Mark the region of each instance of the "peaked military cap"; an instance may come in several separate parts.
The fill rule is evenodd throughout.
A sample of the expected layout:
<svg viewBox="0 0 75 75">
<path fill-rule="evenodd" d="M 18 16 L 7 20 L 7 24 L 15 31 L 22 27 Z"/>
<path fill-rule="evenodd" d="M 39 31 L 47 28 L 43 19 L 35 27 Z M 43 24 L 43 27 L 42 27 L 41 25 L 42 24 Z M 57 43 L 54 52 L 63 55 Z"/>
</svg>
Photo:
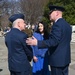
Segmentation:
<svg viewBox="0 0 75 75">
<path fill-rule="evenodd" d="M 65 8 L 60 6 L 49 5 L 50 12 L 49 13 L 50 15 L 53 11 L 58 10 L 63 12 L 64 10 L 65 12 Z"/>
<path fill-rule="evenodd" d="M 24 21 L 24 15 L 22 14 L 15 14 L 9 17 L 9 21 L 13 23 L 16 19 L 23 19 Z"/>
</svg>

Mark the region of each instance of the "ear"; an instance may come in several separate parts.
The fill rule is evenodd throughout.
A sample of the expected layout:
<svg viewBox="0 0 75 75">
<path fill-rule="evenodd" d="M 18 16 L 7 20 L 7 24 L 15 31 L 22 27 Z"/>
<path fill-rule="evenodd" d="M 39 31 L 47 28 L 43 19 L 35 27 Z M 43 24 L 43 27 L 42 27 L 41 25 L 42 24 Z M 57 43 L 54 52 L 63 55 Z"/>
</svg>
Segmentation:
<svg viewBox="0 0 75 75">
<path fill-rule="evenodd" d="M 20 22 L 17 23 L 18 27 L 20 27 Z"/>
</svg>

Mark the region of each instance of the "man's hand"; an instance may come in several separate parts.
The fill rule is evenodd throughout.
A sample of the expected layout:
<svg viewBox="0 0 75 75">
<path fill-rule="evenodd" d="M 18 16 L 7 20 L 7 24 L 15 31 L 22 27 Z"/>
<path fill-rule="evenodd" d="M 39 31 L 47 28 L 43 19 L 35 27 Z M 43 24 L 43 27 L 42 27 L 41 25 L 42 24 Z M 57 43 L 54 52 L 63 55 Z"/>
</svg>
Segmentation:
<svg viewBox="0 0 75 75">
<path fill-rule="evenodd" d="M 32 38 L 27 38 L 26 42 L 28 46 L 29 45 L 37 45 L 37 40 L 33 35 Z"/>
<path fill-rule="evenodd" d="M 35 55 L 33 58 L 34 63 L 35 62 L 39 61 L 38 60 L 38 59 Z"/>
</svg>

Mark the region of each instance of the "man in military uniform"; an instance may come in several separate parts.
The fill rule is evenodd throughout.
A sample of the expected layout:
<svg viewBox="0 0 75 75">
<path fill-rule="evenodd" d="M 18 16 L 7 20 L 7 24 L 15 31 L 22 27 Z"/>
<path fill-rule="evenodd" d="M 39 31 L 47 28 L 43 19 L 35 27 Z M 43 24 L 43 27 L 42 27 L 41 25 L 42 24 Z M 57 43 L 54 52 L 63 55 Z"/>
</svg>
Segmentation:
<svg viewBox="0 0 75 75">
<path fill-rule="evenodd" d="M 13 15 L 9 18 L 10 22 L 14 23 L 12 25 L 12 30 L 11 28 L 10 32 L 7 33 L 5 37 L 5 43 L 8 49 L 8 63 L 10 74 L 11 75 L 32 75 L 32 73 L 31 66 L 29 62 L 30 62 L 33 56 L 31 47 L 27 45 L 26 44 L 25 40 L 26 40 L 28 36 L 27 35 L 27 34 L 23 32 L 21 31 L 26 29 L 25 28 L 26 24 L 24 20 L 24 15 L 22 14 L 15 14 Z"/>
<path fill-rule="evenodd" d="M 28 38 L 26 42 L 28 45 L 38 45 L 38 48 L 44 48 L 49 47 L 50 56 L 49 60 L 51 61 L 49 62 L 51 67 L 51 75 L 68 75 L 68 68 L 71 61 L 70 45 L 72 30 L 70 24 L 65 21 L 62 17 L 63 10 L 64 12 L 65 10 L 63 7 L 59 6 L 50 5 L 49 7 L 50 11 L 49 15 L 50 19 L 53 23 L 53 24 L 50 35 L 49 34 L 49 39 L 42 41 L 38 41 L 35 37 L 31 37 L 34 39 Z"/>
</svg>

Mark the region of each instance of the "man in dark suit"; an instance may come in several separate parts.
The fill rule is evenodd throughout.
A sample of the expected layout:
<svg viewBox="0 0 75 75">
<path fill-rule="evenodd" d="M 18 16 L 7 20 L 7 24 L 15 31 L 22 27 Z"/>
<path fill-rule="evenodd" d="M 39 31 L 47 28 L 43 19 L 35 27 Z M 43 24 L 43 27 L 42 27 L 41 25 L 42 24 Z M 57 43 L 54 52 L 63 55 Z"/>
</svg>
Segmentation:
<svg viewBox="0 0 75 75">
<path fill-rule="evenodd" d="M 53 23 L 52 29 L 50 35 L 49 34 L 49 39 L 48 40 L 40 41 L 36 40 L 36 38 L 35 37 L 31 37 L 34 39 L 28 38 L 26 41 L 26 43 L 29 45 L 38 45 L 39 48 L 44 48 L 49 47 L 50 57 L 49 61 L 50 60 L 51 71 L 51 75 L 68 75 L 68 68 L 71 61 L 70 45 L 71 38 L 72 30 L 70 26 L 71 25 L 67 23 L 62 17 L 63 10 L 64 11 L 66 10 L 64 8 L 60 6 L 56 6 L 50 5 L 49 7 L 50 11 L 49 15 L 50 19 Z"/>
<path fill-rule="evenodd" d="M 10 75 L 32 75 L 31 64 L 30 66 L 29 60 L 30 62 L 33 56 L 31 47 L 25 44 L 27 43 L 25 41 L 27 37 L 27 34 L 21 31 L 25 29 L 26 23 L 24 21 L 24 15 L 22 14 L 15 14 L 13 15 L 8 19 L 13 23 L 12 26 L 12 30 L 11 28 L 10 32 L 7 33 L 5 37 L 5 43 L 8 49 L 8 63 L 9 67 Z"/>
</svg>

